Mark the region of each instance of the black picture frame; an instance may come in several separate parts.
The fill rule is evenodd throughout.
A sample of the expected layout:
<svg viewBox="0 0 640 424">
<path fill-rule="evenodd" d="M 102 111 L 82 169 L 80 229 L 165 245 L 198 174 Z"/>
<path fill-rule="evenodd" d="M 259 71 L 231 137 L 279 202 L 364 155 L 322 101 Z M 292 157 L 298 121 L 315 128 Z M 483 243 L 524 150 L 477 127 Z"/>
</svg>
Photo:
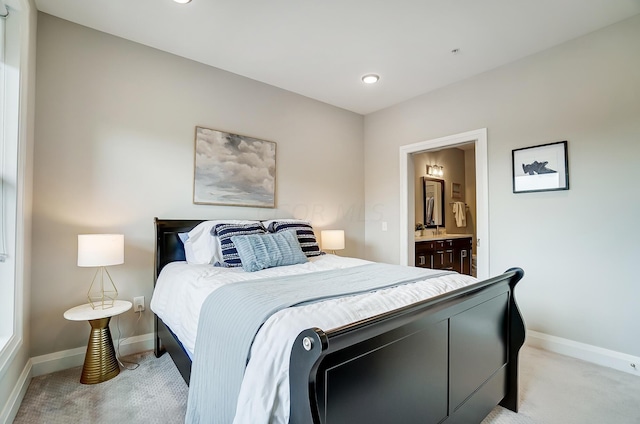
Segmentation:
<svg viewBox="0 0 640 424">
<path fill-rule="evenodd" d="M 568 145 L 567 141 L 561 141 L 545 144 L 512 150 L 512 165 L 513 193 L 526 193 L 548 191 L 569 190 Z"/>
</svg>

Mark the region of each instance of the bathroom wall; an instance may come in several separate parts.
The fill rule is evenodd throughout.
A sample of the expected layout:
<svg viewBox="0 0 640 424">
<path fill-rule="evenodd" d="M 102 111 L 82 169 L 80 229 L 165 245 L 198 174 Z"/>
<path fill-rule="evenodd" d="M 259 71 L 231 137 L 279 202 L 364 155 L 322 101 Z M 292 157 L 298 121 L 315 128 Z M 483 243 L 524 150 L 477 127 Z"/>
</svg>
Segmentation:
<svg viewBox="0 0 640 424">
<path fill-rule="evenodd" d="M 438 165 L 443 167 L 444 174 L 442 178 L 445 182 L 444 191 L 444 213 L 446 233 L 455 234 L 471 234 L 475 231 L 471 220 L 467 220 L 467 227 L 457 227 L 452 210 L 452 201 L 465 201 L 470 196 L 467 192 L 472 191 L 475 205 L 475 157 L 471 156 L 472 164 L 470 168 L 466 163 L 467 159 L 466 151 L 458 148 L 450 148 L 436 151 L 413 154 L 415 175 L 415 222 L 423 222 L 424 211 L 422 177 L 426 176 L 426 167 L 430 165 Z M 453 199 L 451 190 L 453 182 L 461 184 L 463 199 Z M 470 171 L 474 174 L 471 179 L 465 175 Z"/>
<path fill-rule="evenodd" d="M 477 216 L 476 207 L 476 174 L 475 151 L 475 145 L 470 145 L 470 148 L 464 150 L 465 164 L 465 178 L 463 190 L 464 194 L 464 200 L 468 206 L 466 210 L 466 228 L 469 233 L 473 235 L 473 243 L 472 241 L 473 254 L 476 254 L 477 225 L 476 216 Z"/>
</svg>

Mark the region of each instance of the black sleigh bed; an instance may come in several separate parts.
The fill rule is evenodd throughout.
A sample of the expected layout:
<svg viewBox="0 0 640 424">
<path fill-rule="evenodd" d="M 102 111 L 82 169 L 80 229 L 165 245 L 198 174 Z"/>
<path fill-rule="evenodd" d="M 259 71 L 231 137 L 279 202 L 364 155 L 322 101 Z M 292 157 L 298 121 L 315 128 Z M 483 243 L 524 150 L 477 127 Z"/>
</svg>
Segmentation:
<svg viewBox="0 0 640 424">
<path fill-rule="evenodd" d="M 309 328 L 298 335 L 291 352 L 289 370 L 290 398 L 290 423 L 308 424 L 361 423 L 480 423 L 497 404 L 514 411 L 518 411 L 518 356 L 525 339 L 525 326 L 515 300 L 514 290 L 524 273 L 520 268 L 513 268 L 498 276 L 448 293 L 332 330 Z M 202 221 L 196 220 L 165 220 L 156 218 L 155 282 L 162 268 L 170 262 L 186 260 L 178 233 L 189 231 Z M 190 383 L 191 361 L 185 350 L 169 328 L 156 315 L 155 320 L 155 353 L 157 357 L 168 352 L 186 382 Z"/>
</svg>

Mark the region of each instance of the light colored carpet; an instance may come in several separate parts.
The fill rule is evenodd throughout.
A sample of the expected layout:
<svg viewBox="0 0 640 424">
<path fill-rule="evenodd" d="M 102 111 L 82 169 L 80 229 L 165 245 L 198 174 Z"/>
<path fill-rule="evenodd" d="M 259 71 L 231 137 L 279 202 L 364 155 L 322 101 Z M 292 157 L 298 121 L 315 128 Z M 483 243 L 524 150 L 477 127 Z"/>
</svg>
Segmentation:
<svg viewBox="0 0 640 424">
<path fill-rule="evenodd" d="M 124 370 L 115 379 L 96 385 L 83 385 L 79 383 L 81 368 L 75 368 L 48 375 L 37 377 L 32 380 L 14 423 L 18 424 L 29 423 L 65 424 L 70 423 L 181 423 L 185 414 L 188 389 L 167 354 L 157 360 L 150 351 L 126 358 L 140 362 L 140 367 L 134 371 Z M 495 408 L 481 424 L 640 424 L 640 377 L 635 376 L 545 351 L 526 347 L 521 352 L 520 410 L 517 414 L 500 407 Z"/>
<path fill-rule="evenodd" d="M 132 361 L 140 364 L 136 370 L 122 369 L 119 375 L 108 381 L 93 385 L 80 384 L 81 367 L 74 368 L 33 378 L 13 423 L 46 424 L 94 423 L 107 424 L 144 423 L 182 423 L 186 409 L 188 388 L 167 353 L 157 360 L 151 351 L 138 354 L 125 357 L 125 361 Z"/>
<path fill-rule="evenodd" d="M 521 351 L 520 362 L 520 408 L 518 414 L 500 407 L 495 408 L 481 424 L 640 424 L 640 377 L 572 358 L 533 348 L 526 347 Z"/>
</svg>

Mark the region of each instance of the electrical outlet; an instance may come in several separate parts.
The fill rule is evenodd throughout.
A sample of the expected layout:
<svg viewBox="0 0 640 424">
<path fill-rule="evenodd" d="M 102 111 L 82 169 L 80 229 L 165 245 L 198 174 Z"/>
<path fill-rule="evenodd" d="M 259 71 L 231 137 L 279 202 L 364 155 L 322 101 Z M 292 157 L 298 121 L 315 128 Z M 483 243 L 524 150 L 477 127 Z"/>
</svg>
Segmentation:
<svg viewBox="0 0 640 424">
<path fill-rule="evenodd" d="M 136 312 L 141 312 L 145 310 L 145 305 L 144 296 L 137 296 L 139 297 L 134 297 L 133 302 L 133 311 Z"/>
</svg>

